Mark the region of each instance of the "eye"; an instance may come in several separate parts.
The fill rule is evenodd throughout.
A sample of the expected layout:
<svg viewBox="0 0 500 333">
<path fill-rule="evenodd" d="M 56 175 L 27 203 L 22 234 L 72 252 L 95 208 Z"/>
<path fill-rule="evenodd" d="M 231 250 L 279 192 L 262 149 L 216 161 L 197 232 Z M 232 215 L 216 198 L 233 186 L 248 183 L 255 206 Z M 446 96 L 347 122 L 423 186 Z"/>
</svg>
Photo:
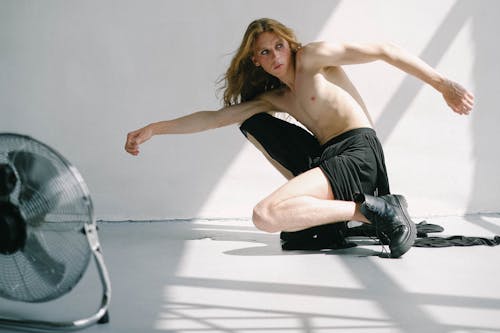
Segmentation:
<svg viewBox="0 0 500 333">
<path fill-rule="evenodd" d="M 263 50 L 259 53 L 262 55 L 266 55 L 270 52 L 266 49 Z"/>
<path fill-rule="evenodd" d="M 283 48 L 284 46 L 284 44 L 282 43 L 278 43 L 276 46 L 277 49 Z"/>
</svg>

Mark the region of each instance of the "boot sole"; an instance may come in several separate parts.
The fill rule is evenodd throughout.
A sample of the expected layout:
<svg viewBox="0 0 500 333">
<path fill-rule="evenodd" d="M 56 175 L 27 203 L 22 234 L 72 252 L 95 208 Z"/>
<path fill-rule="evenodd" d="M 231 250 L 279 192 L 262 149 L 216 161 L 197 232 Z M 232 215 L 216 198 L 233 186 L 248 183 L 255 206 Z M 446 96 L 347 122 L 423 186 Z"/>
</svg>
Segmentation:
<svg viewBox="0 0 500 333">
<path fill-rule="evenodd" d="M 407 209 L 408 205 L 406 199 L 401 195 L 393 195 L 394 198 L 397 204 L 403 213 L 404 217 L 408 223 L 410 231 L 407 238 L 405 240 L 405 246 L 397 249 L 399 250 L 394 252 L 391 248 L 391 258 L 398 258 L 408 251 L 412 247 L 414 243 L 416 238 L 417 232 L 416 226 L 409 216 Z"/>
</svg>

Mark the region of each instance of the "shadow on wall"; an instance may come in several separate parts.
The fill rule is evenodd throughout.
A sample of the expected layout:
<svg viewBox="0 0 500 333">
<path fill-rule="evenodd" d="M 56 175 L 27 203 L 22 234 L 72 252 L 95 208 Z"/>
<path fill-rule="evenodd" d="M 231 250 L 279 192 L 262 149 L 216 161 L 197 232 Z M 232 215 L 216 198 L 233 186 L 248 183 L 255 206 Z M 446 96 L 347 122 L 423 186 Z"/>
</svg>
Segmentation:
<svg viewBox="0 0 500 333">
<path fill-rule="evenodd" d="M 458 0 L 450 10 L 447 15 L 438 28 L 419 57 L 425 60 L 431 67 L 436 67 L 448 49 L 455 36 L 459 33 L 466 21 L 470 19 L 471 11 L 475 5 L 473 2 L 465 0 Z M 401 120 L 420 90 L 424 85 L 423 81 L 416 80 L 411 76 L 407 75 L 382 112 L 375 125 L 377 132 L 382 143 L 386 142 Z"/>
<path fill-rule="evenodd" d="M 473 19 L 473 46 L 476 51 L 473 74 L 476 85 L 476 111 L 473 116 L 473 127 L 472 127 L 474 143 L 473 149 L 475 162 L 474 183 L 470 198 L 469 211 L 490 210 L 498 207 L 500 195 L 500 179 L 498 175 L 499 165 L 496 145 L 500 140 L 500 132 L 497 127 L 500 122 L 500 113 L 494 109 L 485 109 L 497 104 L 500 93 L 500 86 L 498 82 L 500 75 L 500 68 L 497 63 L 500 58 L 500 49 L 497 43 L 493 42 L 494 36 L 498 30 L 498 17 L 494 14 L 500 12 L 500 4 L 496 1 L 483 1 L 479 2 L 472 2 L 471 14 Z"/>
<path fill-rule="evenodd" d="M 105 1 L 97 12 L 94 2 L 54 2 L 42 5 L 36 2 L 4 2 L 0 4 L 0 43 L 3 47 L 0 83 L 0 101 L 3 114 L 0 130 L 17 131 L 32 135 L 57 149 L 81 170 L 93 193 L 97 216 L 118 214 L 141 219 L 151 211 L 158 218 L 196 216 L 246 141 L 234 128 L 180 138 L 174 137 L 155 139 L 148 147 L 153 154 L 134 160 L 125 155 L 122 148 L 125 132 L 147 122 L 186 114 L 193 108 L 215 105 L 213 79 L 223 71 L 220 59 L 229 60 L 225 53 L 236 48 L 245 27 L 253 19 L 263 16 L 275 17 L 294 28 L 304 42 L 314 39 L 341 1 L 254 1 L 245 5 L 229 0 L 210 2 L 189 0 L 184 2 L 122 2 L 119 7 Z M 494 105 L 498 91 L 499 66 L 493 66 L 499 57 L 499 49 L 490 39 L 498 27 L 493 16 L 500 4 L 494 0 L 475 1 L 457 0 L 421 55 L 430 65 L 436 65 L 464 24 L 472 19 L 473 47 L 476 51 L 474 69 L 476 107 L 472 117 L 475 163 L 474 183 L 467 212 L 496 210 L 495 198 L 500 197 L 500 178 L 494 175 L 500 163 L 490 147 L 499 140 L 496 128 L 500 115 L 484 107 Z M 387 140 L 422 86 L 418 81 L 406 78 L 384 109 L 376 125 L 382 142 Z M 186 50 L 195 52 L 201 49 L 210 58 L 201 61 L 188 71 L 182 66 L 173 66 L 170 60 L 189 60 Z M 134 191 L 117 191 L 125 182 Z M 200 27 L 206 27 L 206 33 L 200 33 Z"/>
<path fill-rule="evenodd" d="M 500 114 L 494 110 L 486 110 L 487 106 L 495 105 L 500 94 L 500 87 L 497 81 L 500 76 L 500 67 L 495 65 L 500 57 L 500 48 L 492 41 L 492 37 L 498 29 L 498 21 L 494 13 L 500 12 L 500 3 L 494 0 L 477 2 L 465 0 L 458 0 L 453 6 L 420 56 L 432 66 L 436 66 L 446 52 L 450 43 L 460 31 L 467 21 L 472 20 L 472 42 L 470 47 L 474 48 L 475 58 L 473 71 L 475 86 L 474 90 L 476 103 L 472 115 L 472 131 L 474 162 L 474 172 L 469 202 L 466 213 L 498 211 L 499 205 L 497 200 L 500 196 L 500 179 L 496 172 L 500 169 L 499 160 L 494 145 L 500 141 L 500 133 L 496 127 L 500 122 Z M 376 125 L 381 141 L 385 143 L 424 84 L 407 76 L 388 103 L 377 121 Z"/>
<path fill-rule="evenodd" d="M 472 28 L 473 34 L 473 46 L 476 51 L 473 71 L 475 86 L 476 109 L 473 115 L 472 132 L 473 137 L 474 171 L 472 188 L 469 199 L 469 204 L 467 211 L 472 213 L 480 211 L 500 211 L 500 178 L 498 174 L 500 167 L 497 144 L 500 140 L 500 132 L 498 128 L 500 121 L 500 113 L 495 109 L 486 109 L 497 104 L 500 93 L 500 86 L 498 82 L 500 75 L 500 68 L 497 63 L 500 58 L 500 49 L 494 41 L 494 36 L 498 31 L 498 18 L 496 14 L 500 11 L 500 3 L 496 1 L 470 2 L 470 9 L 473 22 Z M 498 234 L 498 227 L 483 219 L 478 221 L 471 217 L 470 221 Z"/>
</svg>

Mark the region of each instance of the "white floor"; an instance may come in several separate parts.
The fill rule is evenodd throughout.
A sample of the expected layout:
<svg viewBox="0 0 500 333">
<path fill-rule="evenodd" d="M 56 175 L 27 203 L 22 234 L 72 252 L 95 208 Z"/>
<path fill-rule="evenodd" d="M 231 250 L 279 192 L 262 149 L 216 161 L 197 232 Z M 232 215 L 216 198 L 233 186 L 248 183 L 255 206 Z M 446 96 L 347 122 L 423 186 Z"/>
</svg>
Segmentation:
<svg viewBox="0 0 500 333">
<path fill-rule="evenodd" d="M 348 250 L 315 252 L 281 252 L 278 235 L 259 232 L 247 221 L 200 221 L 136 223 L 99 223 L 99 233 L 113 289 L 109 323 L 93 326 L 82 331 L 87 333 L 108 332 L 174 332 L 183 333 L 236 332 L 241 333 L 288 332 L 500 332 L 500 247 L 414 248 L 401 259 L 386 259 L 379 257 L 381 246 L 363 245 Z M 47 320 L 77 319 L 92 313 L 99 303 L 101 286 L 92 262 L 83 279 L 71 293 L 54 302 L 34 305 L 10 302 L 0 299 L 0 314 Z M 436 223 L 445 227 L 444 235 L 492 236 L 500 233 L 500 214 L 427 219 L 428 223 Z M 1 333 L 12 331 L 0 329 Z"/>
</svg>

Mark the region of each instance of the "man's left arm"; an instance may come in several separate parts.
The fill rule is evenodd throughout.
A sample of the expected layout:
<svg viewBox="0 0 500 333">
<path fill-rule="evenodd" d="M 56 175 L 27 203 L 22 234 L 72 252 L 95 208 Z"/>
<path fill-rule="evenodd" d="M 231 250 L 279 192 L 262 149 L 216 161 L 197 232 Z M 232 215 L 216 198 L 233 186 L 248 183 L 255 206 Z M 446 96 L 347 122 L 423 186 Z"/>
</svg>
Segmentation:
<svg viewBox="0 0 500 333">
<path fill-rule="evenodd" d="M 331 44 L 323 42 L 318 42 L 305 45 L 302 57 L 306 65 L 318 67 L 335 66 L 364 63 L 382 60 L 427 83 L 440 92 L 448 105 L 453 111 L 459 114 L 469 114 L 472 109 L 474 102 L 474 95 L 459 84 L 448 79 L 418 57 L 395 45 L 390 43 L 375 43 L 359 44 L 353 43 Z"/>
<path fill-rule="evenodd" d="M 385 44 L 382 48 L 382 60 L 404 71 L 409 74 L 414 76 L 429 84 L 441 93 L 447 104 L 453 111 L 459 114 L 469 114 L 473 108 L 474 100 L 473 94 L 457 83 L 448 79 L 418 57 L 395 45 L 391 44 Z"/>
</svg>

